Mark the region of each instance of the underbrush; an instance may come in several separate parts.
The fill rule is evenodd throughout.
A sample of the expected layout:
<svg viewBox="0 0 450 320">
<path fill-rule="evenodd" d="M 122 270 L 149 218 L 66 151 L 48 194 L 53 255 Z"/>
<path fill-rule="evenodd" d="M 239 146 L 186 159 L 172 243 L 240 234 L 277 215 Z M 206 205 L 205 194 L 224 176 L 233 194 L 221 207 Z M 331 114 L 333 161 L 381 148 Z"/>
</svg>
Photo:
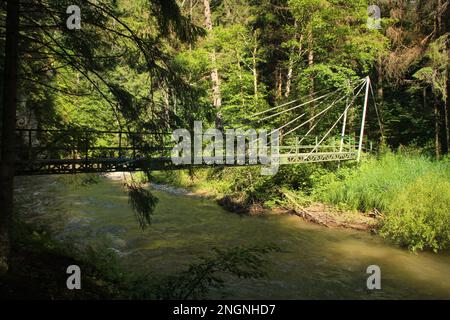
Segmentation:
<svg viewBox="0 0 450 320">
<path fill-rule="evenodd" d="M 285 166 L 280 167 L 279 172 L 273 176 L 262 176 L 260 167 L 211 168 L 205 168 L 187 171 L 187 170 L 174 171 L 153 173 L 151 177 L 153 183 L 163 183 L 206 193 L 217 198 L 221 198 L 226 196 L 230 196 L 246 204 L 262 204 L 267 207 L 273 207 L 279 205 L 283 202 L 283 189 L 300 190 L 307 195 L 311 194 L 315 182 L 320 176 L 334 170 L 335 166 L 329 164 L 325 166 L 314 164 L 303 164 L 299 165 Z"/>
</svg>

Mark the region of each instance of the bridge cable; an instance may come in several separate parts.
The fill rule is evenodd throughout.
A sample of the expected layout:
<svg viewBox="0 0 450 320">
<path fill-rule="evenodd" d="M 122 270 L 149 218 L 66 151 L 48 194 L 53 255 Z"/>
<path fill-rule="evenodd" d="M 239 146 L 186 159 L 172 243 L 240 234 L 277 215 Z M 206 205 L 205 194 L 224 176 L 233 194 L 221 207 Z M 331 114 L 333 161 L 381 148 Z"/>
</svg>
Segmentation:
<svg viewBox="0 0 450 320">
<path fill-rule="evenodd" d="M 333 125 L 323 137 L 316 145 L 311 152 L 307 155 L 305 159 L 306 159 L 315 151 L 331 132 L 338 124 L 341 120 L 350 107 L 351 107 L 359 94 L 364 87 L 364 84 L 359 91 L 353 98 L 350 104 L 346 106 L 346 107 L 344 111 Z"/>
<path fill-rule="evenodd" d="M 331 105 L 314 116 L 308 120 L 304 122 L 284 135 L 285 136 L 297 130 L 301 127 L 302 127 L 316 118 L 324 114 L 333 107 L 337 103 L 343 100 L 346 96 L 344 96 L 340 98 L 339 97 L 334 100 Z M 358 87 L 362 86 L 358 92 L 353 98 L 352 103 L 360 93 L 361 91 L 364 87 L 364 83 L 361 80 L 357 81 L 362 83 L 357 85 L 353 89 L 354 92 Z M 266 138 L 271 134 L 282 129 L 283 128 L 289 124 L 286 124 L 276 129 L 271 131 L 270 133 L 266 134 Z M 290 125 L 293 121 L 294 122 L 304 116 L 304 113 L 289 123 Z M 262 139 L 260 137 L 250 142 L 251 143 L 255 143 Z M 332 93 L 335 94 L 338 90 L 339 92 L 339 89 Z M 326 101 L 324 100 L 323 100 L 319 105 Z M 267 145 L 270 145 L 270 142 L 268 142 Z"/>
<path fill-rule="evenodd" d="M 251 117 L 257 116 L 274 110 L 280 108 L 294 103 L 302 100 L 302 98 L 300 98 L 299 98 L 283 104 L 275 106 L 260 112 L 258 112 L 250 116 Z M 328 91 L 328 88 L 324 88 L 324 89 L 317 91 L 304 97 L 303 98 L 313 97 L 319 93 L 323 92 Z"/>
<path fill-rule="evenodd" d="M 302 127 L 316 118 L 329 110 L 337 103 L 343 100 L 347 96 L 344 96 L 339 99 L 334 101 L 330 106 L 325 109 L 308 120 L 301 124 L 295 128 L 284 134 L 285 135 L 287 135 L 297 130 Z M 356 98 L 364 87 L 364 85 L 361 85 L 361 87 L 357 94 L 356 94 L 354 98 Z M 355 89 L 359 87 L 357 85 L 357 87 Z"/>
<path fill-rule="evenodd" d="M 326 94 L 314 99 L 300 104 L 290 108 L 276 113 L 265 117 L 256 121 L 260 122 L 271 118 L 285 113 L 296 109 L 298 108 L 309 104 L 331 96 L 336 93 L 342 89 L 337 89 L 336 91 L 329 93 Z"/>
<path fill-rule="evenodd" d="M 306 111 L 299 116 L 285 124 L 277 129 L 276 129 L 269 133 L 269 135 L 275 132 L 276 131 L 278 131 L 291 124 L 297 120 L 301 118 L 305 115 L 306 115 Z M 326 101 L 326 100 L 327 99 L 323 100 L 314 108 L 316 109 L 322 104 Z M 334 93 L 336 93 L 335 91 Z M 336 102 L 336 99 L 335 100 Z"/>
<path fill-rule="evenodd" d="M 315 146 L 306 157 L 305 159 L 308 159 L 311 154 L 315 152 L 320 145 L 327 137 L 331 132 L 339 123 L 342 118 L 343 118 L 344 114 L 343 112 L 338 119 L 328 131 L 323 137 Z M 348 109 L 347 107 L 346 110 Z"/>
<path fill-rule="evenodd" d="M 340 98 L 339 97 L 334 100 L 331 105 L 314 116 L 293 129 L 284 134 L 284 136 L 285 136 L 297 130 L 313 120 L 318 117 L 324 114 L 333 107 L 337 103 L 343 100 L 346 96 L 344 96 Z M 361 91 L 364 87 L 364 83 L 358 85 L 352 90 L 356 90 L 359 86 L 361 86 L 360 90 L 358 92 L 353 98 L 352 103 L 360 93 Z M 280 130 L 288 125 L 288 124 L 286 124 L 276 129 L 271 131 L 270 133 L 266 134 L 266 138 L 267 137 L 275 132 Z M 260 137 L 250 142 L 253 143 L 258 142 L 262 138 Z M 302 115 L 298 117 L 289 123 L 289 124 L 300 118 L 305 114 L 302 114 Z M 270 142 L 268 142 L 267 145 L 270 145 Z M 321 102 L 322 104 L 325 100 Z"/>
<path fill-rule="evenodd" d="M 379 111 L 377 105 L 375 97 L 374 92 L 371 81 L 370 84 L 370 88 L 373 100 L 377 118 L 378 120 L 378 124 L 380 128 L 380 132 L 382 137 L 382 140 L 384 140 L 384 127 L 382 123 Z"/>
<path fill-rule="evenodd" d="M 300 101 L 302 99 L 296 99 L 284 104 L 273 107 L 260 112 L 256 113 L 250 116 L 252 117 L 266 113 L 274 110 L 287 105 Z M 324 88 L 326 89 L 323 89 L 308 95 L 305 97 L 308 97 L 316 95 L 321 92 L 327 91 L 328 89 L 329 88 Z M 364 81 L 366 79 L 360 79 L 349 83 L 359 83 Z M 328 94 L 327 94 L 323 96 L 315 99 L 319 99 L 325 96 L 330 95 Z M 314 101 L 308 101 L 308 103 L 315 101 L 317 100 L 312 100 Z M 342 88 L 340 88 L 336 91 L 342 90 Z"/>
</svg>

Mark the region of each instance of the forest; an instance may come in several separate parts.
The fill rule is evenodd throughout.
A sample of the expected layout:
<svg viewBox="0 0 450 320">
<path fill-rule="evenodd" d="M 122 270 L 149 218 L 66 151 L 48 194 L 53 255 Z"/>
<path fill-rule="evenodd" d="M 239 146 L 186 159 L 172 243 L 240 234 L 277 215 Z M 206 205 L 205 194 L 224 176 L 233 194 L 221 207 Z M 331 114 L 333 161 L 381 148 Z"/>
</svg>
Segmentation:
<svg viewBox="0 0 450 320">
<path fill-rule="evenodd" d="M 306 131 L 312 134 L 303 142 L 314 145 L 327 132 L 325 143 L 336 146 L 343 137 L 339 129 L 328 132 L 348 102 L 344 98 L 333 100 L 335 92 L 352 97 L 363 79 L 370 78 L 369 102 L 365 126 L 361 132 L 363 96 L 354 97 L 355 109 L 346 113 L 346 144 L 356 145 L 360 131 L 365 147 L 362 162 L 350 161 L 285 165 L 273 176 L 261 176 L 258 167 L 215 167 L 168 171 L 145 170 L 125 178 L 123 187 L 140 229 L 149 231 L 158 219 L 159 192 L 145 187 L 149 184 L 168 185 L 206 194 L 230 211 L 248 216 L 280 208 L 322 225 L 361 225 L 402 250 L 446 255 L 450 246 L 450 79 L 450 0 L 67 0 L 7 0 L 0 3 L 0 97 L 1 101 L 0 226 L 0 276 L 13 271 L 17 252 L 29 249 L 30 243 L 17 237 L 34 238 L 33 225 L 20 220 L 21 195 L 16 192 L 24 186 L 17 162 L 32 162 L 34 150 L 56 159 L 115 156 L 116 132 L 128 132 L 134 148 L 136 143 L 142 146 L 143 157 L 154 152 L 142 136 L 130 133 L 156 132 L 164 145 L 168 141 L 158 135 L 182 128 L 193 130 L 195 121 L 202 121 L 204 128 L 231 129 L 281 129 L 281 144 L 293 144 Z M 215 258 L 209 258 L 165 282 L 158 297 L 184 299 L 202 297 L 208 290 L 207 279 L 214 283 L 216 279 L 211 274 L 186 293 L 174 289 L 181 283 L 192 283 L 192 277 L 204 271 L 205 265 L 212 262 L 213 269 L 247 279 L 265 275 L 257 266 L 280 249 L 270 246 L 235 251 L 217 250 Z M 335 108 L 295 136 L 296 117 L 317 117 L 326 103 L 336 104 Z M 97 183 L 102 174 L 89 173 L 60 178 L 67 184 L 92 185 Z M 332 213 L 331 218 L 313 214 L 320 204 Z M 260 115 L 282 107 L 277 117 Z M 12 276 L 5 280 L 11 287 L 18 280 Z M 233 257 L 236 266 L 227 265 L 225 257 Z M 76 154 L 89 143 L 90 152 Z M 43 152 L 37 144 L 44 142 L 49 149 Z M 250 271 L 240 265 L 250 260 Z M 289 109 L 293 102 L 299 102 L 301 107 Z M 125 297 L 134 297 L 135 286 Z M 46 240 L 39 239 L 39 246 L 46 246 Z M 38 183 L 28 196 L 41 188 Z M 349 215 L 337 217 L 343 211 Z M 144 292 L 139 298 L 149 298 Z"/>
</svg>

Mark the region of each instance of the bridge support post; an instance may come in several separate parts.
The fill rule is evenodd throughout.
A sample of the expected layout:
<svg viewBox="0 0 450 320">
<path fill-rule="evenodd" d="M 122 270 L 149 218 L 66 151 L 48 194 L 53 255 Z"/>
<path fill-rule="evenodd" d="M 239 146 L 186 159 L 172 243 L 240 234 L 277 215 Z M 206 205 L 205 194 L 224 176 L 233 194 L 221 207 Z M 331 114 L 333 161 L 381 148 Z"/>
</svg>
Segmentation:
<svg viewBox="0 0 450 320">
<path fill-rule="evenodd" d="M 72 174 L 75 174 L 76 172 L 76 165 L 77 151 L 75 146 L 74 145 L 71 151 L 72 151 L 72 158 L 73 162 L 71 168 L 72 170 Z"/>
<path fill-rule="evenodd" d="M 371 81 L 369 76 L 367 76 L 366 81 L 366 88 L 364 106 L 363 110 L 361 128 L 359 140 L 358 151 L 357 158 L 357 162 L 360 162 L 361 158 L 363 140 L 364 136 L 365 122 L 367 110 L 369 93 L 370 81 Z"/>
<path fill-rule="evenodd" d="M 85 149 L 85 159 L 86 165 L 87 165 L 89 158 L 89 154 L 88 156 L 89 150 L 89 137 L 87 133 L 85 133 L 85 147 L 84 145 Z"/>
<path fill-rule="evenodd" d="M 120 130 L 119 134 L 119 138 L 117 139 L 119 139 L 118 143 L 119 143 L 118 157 L 121 158 L 122 156 L 122 133 Z"/>
<path fill-rule="evenodd" d="M 348 104 L 348 100 L 347 103 L 346 109 L 344 113 L 343 125 L 342 127 L 341 136 L 339 152 L 342 152 L 343 150 L 345 134 L 347 120 L 347 116 L 348 108 L 347 110 Z"/>
</svg>

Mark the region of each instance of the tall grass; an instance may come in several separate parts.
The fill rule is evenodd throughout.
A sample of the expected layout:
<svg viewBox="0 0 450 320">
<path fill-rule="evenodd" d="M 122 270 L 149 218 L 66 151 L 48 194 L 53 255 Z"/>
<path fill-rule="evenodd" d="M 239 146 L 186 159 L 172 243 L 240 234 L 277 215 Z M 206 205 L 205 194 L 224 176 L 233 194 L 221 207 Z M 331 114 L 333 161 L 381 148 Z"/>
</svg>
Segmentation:
<svg viewBox="0 0 450 320">
<path fill-rule="evenodd" d="M 317 183 L 313 193 L 315 199 L 352 209 L 367 211 L 377 209 L 385 215 L 382 223 L 381 234 L 413 250 L 422 249 L 443 250 L 450 247 L 450 163 L 448 159 L 439 162 L 430 160 L 425 157 L 388 153 L 377 159 L 369 159 L 357 168 L 345 168 L 321 177 Z"/>
</svg>

